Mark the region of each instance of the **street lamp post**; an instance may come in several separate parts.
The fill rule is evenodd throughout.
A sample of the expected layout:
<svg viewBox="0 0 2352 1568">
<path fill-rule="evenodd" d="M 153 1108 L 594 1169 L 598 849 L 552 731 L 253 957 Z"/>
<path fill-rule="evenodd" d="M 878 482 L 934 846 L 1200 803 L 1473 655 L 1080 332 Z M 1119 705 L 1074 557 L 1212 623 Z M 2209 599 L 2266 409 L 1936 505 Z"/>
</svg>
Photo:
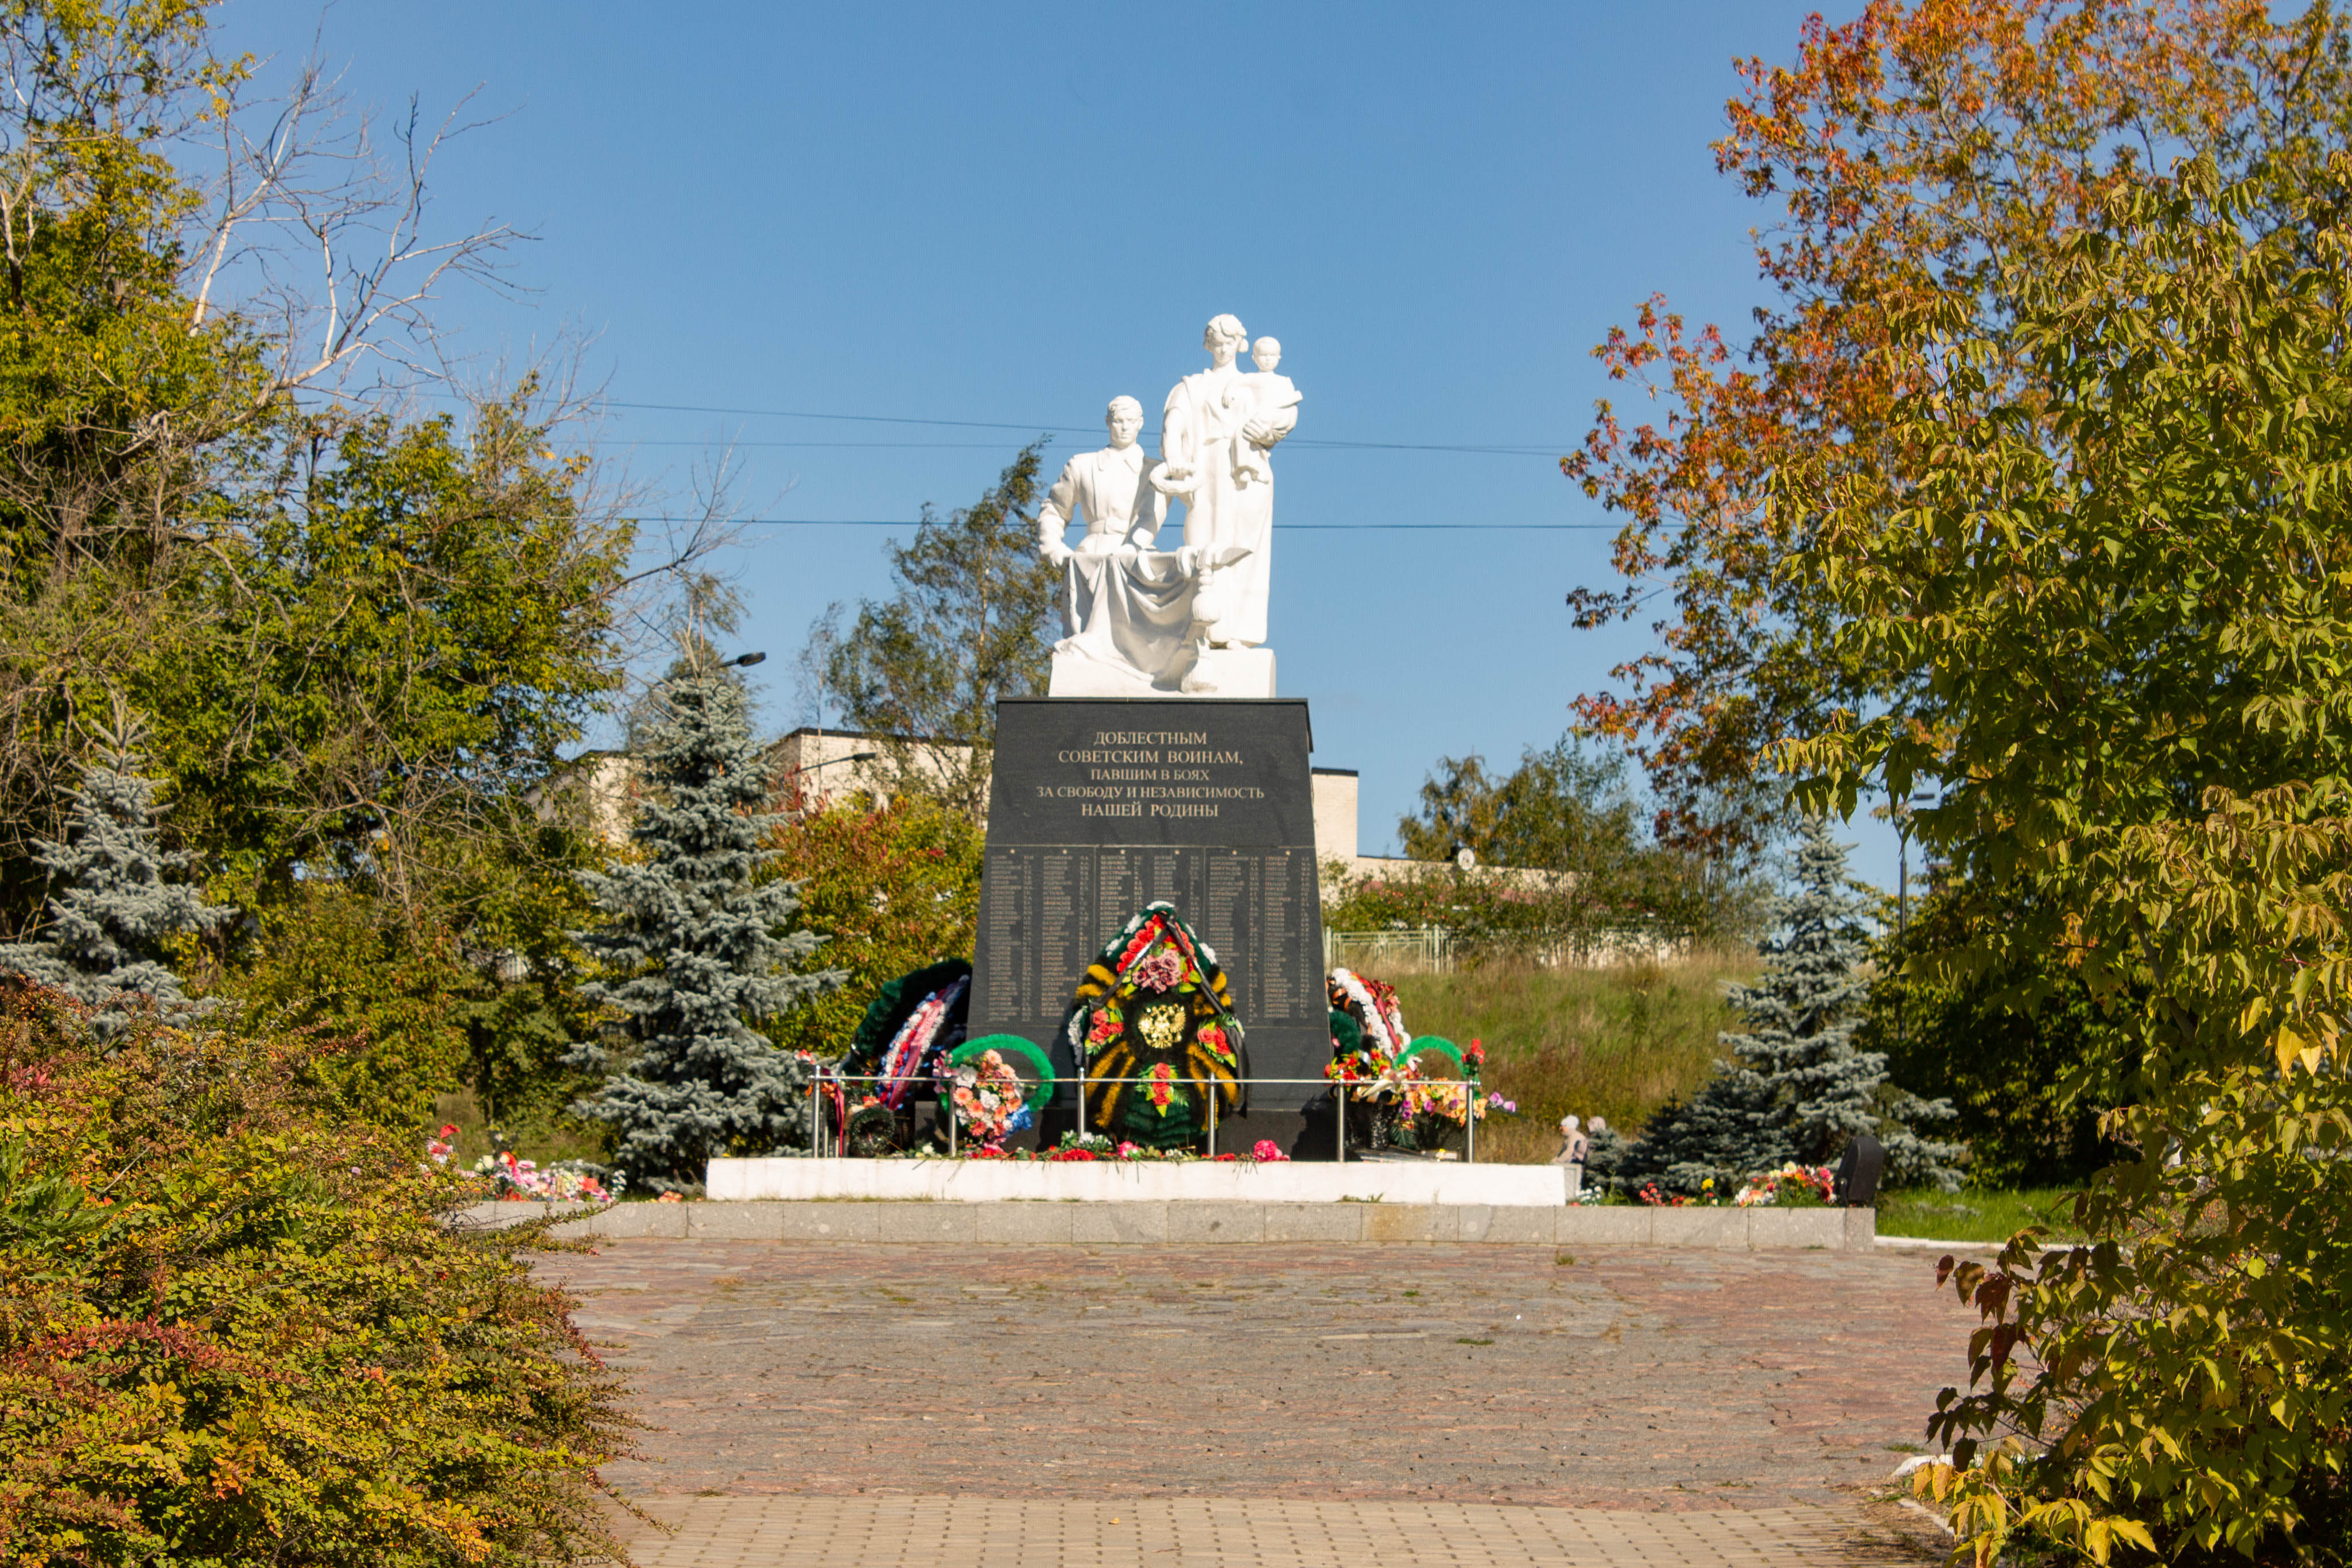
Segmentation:
<svg viewBox="0 0 2352 1568">
<path fill-rule="evenodd" d="M 827 759 L 810 765 L 794 768 L 793 777 L 796 784 L 801 778 L 813 774 L 825 767 L 844 763 L 860 763 L 874 761 L 881 754 L 874 750 L 849 753 L 844 756 Z"/>
<path fill-rule="evenodd" d="M 1936 804 L 1936 795 L 1921 793 L 1913 796 L 1894 810 L 1893 814 L 1898 833 L 1898 944 L 1907 928 L 1907 903 L 1908 841 L 1912 832 L 1912 814 L 1915 807 Z"/>
<path fill-rule="evenodd" d="M 1911 797 L 1893 812 L 1898 832 L 1898 894 L 1897 948 L 1901 949 L 1907 928 L 1908 843 L 1912 829 L 1912 812 L 1916 806 L 1935 804 L 1936 796 L 1921 793 Z M 1898 990 L 1896 1004 L 1898 1042 L 1907 1043 L 1907 1012 L 1903 996 Z"/>
</svg>

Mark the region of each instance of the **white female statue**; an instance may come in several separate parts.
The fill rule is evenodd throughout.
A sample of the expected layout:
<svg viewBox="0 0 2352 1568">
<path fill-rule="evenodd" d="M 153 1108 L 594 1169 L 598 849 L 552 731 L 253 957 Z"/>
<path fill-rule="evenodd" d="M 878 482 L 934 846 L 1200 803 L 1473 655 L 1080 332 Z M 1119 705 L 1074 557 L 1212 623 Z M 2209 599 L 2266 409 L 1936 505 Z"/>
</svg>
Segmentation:
<svg viewBox="0 0 2352 1568">
<path fill-rule="evenodd" d="M 1211 320 L 1202 341 L 1212 358 L 1211 368 L 1186 376 L 1171 391 L 1164 407 L 1160 464 L 1150 481 L 1161 493 L 1185 504 L 1184 542 L 1208 560 L 1235 548 L 1248 552 L 1234 564 L 1205 570 L 1192 608 L 1210 647 L 1258 647 L 1267 640 L 1273 484 L 1268 454 L 1297 425 L 1297 396 L 1294 390 L 1286 402 L 1269 398 L 1234 363 L 1248 340 L 1240 321 L 1228 313 Z"/>
</svg>

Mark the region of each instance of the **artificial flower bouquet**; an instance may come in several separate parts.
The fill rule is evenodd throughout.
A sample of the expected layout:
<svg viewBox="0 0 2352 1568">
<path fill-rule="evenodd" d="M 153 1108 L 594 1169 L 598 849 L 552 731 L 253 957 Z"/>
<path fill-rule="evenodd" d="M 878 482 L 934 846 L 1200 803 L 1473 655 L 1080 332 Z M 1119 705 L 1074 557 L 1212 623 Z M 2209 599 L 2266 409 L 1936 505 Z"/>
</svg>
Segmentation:
<svg viewBox="0 0 2352 1568">
<path fill-rule="evenodd" d="M 508 1201 L 614 1202 L 622 1180 L 606 1168 L 579 1160 L 557 1162 L 541 1169 L 530 1161 L 519 1159 L 510 1150 L 483 1156 L 473 1167 L 474 1174 L 489 1176 L 496 1198 Z"/>
<path fill-rule="evenodd" d="M 1034 1112 L 1026 1104 L 1027 1089 L 1017 1071 L 993 1048 L 982 1054 L 978 1060 L 942 1067 L 940 1086 L 950 1103 L 958 1125 L 960 1141 L 984 1148 L 999 1147 L 1006 1136 L 1034 1125 Z"/>
<path fill-rule="evenodd" d="M 1776 1171 L 1752 1175 L 1736 1194 L 1733 1202 L 1741 1206 L 1766 1205 L 1787 1206 L 1828 1206 L 1835 1201 L 1835 1174 L 1828 1166 L 1805 1166 L 1790 1161 Z"/>
<path fill-rule="evenodd" d="M 1695 1195 L 1664 1191 L 1654 1181 L 1643 1185 L 1634 1194 L 1637 1202 L 1649 1206 L 1719 1206 L 1724 1201 L 1716 1191 L 1715 1178 L 1709 1177 L 1703 1182 L 1700 1193 Z"/>
<path fill-rule="evenodd" d="M 1097 1134 L 1065 1133 L 1057 1145 L 1038 1151 L 1007 1150 L 1000 1146 L 984 1146 L 959 1152 L 961 1158 L 1039 1163 L 1134 1162 L 1142 1163 L 1286 1163 L 1289 1157 L 1271 1140 L 1259 1140 L 1249 1153 L 1222 1152 L 1210 1157 L 1181 1149 L 1161 1149 Z"/>
<path fill-rule="evenodd" d="M 478 1159 L 467 1173 L 488 1180 L 491 1197 L 502 1201 L 614 1202 L 625 1181 L 606 1167 L 581 1160 L 560 1161 L 542 1168 L 534 1162 L 520 1159 L 510 1150 L 501 1148 Z M 445 1123 L 426 1143 L 426 1157 L 434 1166 L 446 1168 L 454 1157 L 457 1128 Z"/>
<path fill-rule="evenodd" d="M 1777 1170 L 1748 1176 L 1730 1197 L 1725 1197 L 1725 1186 L 1711 1176 L 1704 1180 L 1697 1194 L 1666 1193 L 1654 1181 L 1636 1191 L 1635 1201 L 1655 1206 L 1720 1206 L 1728 1204 L 1745 1207 L 1764 1205 L 1782 1206 L 1827 1206 L 1834 1202 L 1834 1174 L 1828 1166 L 1804 1166 L 1790 1161 Z"/>
</svg>

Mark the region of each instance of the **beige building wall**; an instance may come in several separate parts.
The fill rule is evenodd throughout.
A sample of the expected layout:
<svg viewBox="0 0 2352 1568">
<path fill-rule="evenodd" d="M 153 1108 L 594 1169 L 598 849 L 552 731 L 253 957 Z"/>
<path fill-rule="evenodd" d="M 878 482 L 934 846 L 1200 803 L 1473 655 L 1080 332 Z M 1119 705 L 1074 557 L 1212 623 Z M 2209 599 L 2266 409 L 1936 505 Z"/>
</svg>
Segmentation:
<svg viewBox="0 0 2352 1568">
<path fill-rule="evenodd" d="M 802 788 L 802 809 L 814 810 L 861 795 L 879 800 L 887 796 L 883 744 L 889 736 L 803 726 L 782 737 L 769 751 L 780 792 L 793 782 Z M 598 832 L 615 844 L 626 837 L 636 798 L 635 769 L 624 752 L 595 752 L 574 760 L 549 787 L 550 801 L 584 811 Z M 1327 865 L 1336 860 L 1353 873 L 1412 868 L 1414 862 L 1360 856 L 1359 776 L 1355 770 L 1315 768 L 1311 777 L 1312 818 L 1318 860 Z M 942 749 L 959 754 L 962 747 Z"/>
<path fill-rule="evenodd" d="M 876 738 L 857 732 L 803 728 L 789 733 L 769 750 L 779 791 L 791 780 L 802 785 L 803 809 L 822 809 L 825 805 L 863 794 L 878 798 L 885 796 Z M 627 838 L 639 793 L 635 763 L 625 752 L 598 751 L 583 753 L 559 769 L 541 795 L 541 808 L 551 813 L 580 811 L 596 832 L 615 845 Z"/>
<path fill-rule="evenodd" d="M 1359 774 L 1353 770 L 1315 768 L 1312 772 L 1312 806 L 1315 845 L 1318 862 L 1328 862 L 1335 858 L 1352 863 L 1359 848 Z"/>
<path fill-rule="evenodd" d="M 616 845 L 626 838 L 635 813 L 635 769 L 626 753 L 615 751 L 590 751 L 560 765 L 536 795 L 533 803 L 543 818 L 557 818 L 575 824 L 583 820 L 597 835 Z"/>
<path fill-rule="evenodd" d="M 788 733 L 772 747 L 769 754 L 777 771 L 776 782 L 780 792 L 797 783 L 804 809 L 817 810 L 832 803 L 863 794 L 880 800 L 887 795 L 883 784 L 882 738 L 857 731 L 802 727 Z"/>
</svg>

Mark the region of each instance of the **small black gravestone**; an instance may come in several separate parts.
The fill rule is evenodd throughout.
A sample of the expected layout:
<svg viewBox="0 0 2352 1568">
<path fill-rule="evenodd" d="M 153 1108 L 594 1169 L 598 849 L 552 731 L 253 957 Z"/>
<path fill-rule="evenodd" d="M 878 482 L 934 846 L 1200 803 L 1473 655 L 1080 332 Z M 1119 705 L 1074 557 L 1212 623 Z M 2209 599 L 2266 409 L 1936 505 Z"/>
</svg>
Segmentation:
<svg viewBox="0 0 2352 1568">
<path fill-rule="evenodd" d="M 1884 1150 L 1878 1140 L 1867 1133 L 1861 1133 L 1849 1143 L 1834 1173 L 1835 1200 L 1840 1205 L 1851 1207 L 1873 1207 L 1884 1166 Z"/>
<path fill-rule="evenodd" d="M 1068 699 L 1005 699 L 999 702 L 969 1033 L 1020 1035 L 1048 1049 L 1063 1083 L 1074 1083 L 1072 1053 L 1061 1032 L 1073 991 L 1101 946 L 1147 903 L 1167 900 L 1219 958 L 1245 1031 L 1245 1073 L 1252 1077 L 1318 1079 L 1330 1058 L 1313 815 L 1308 711 L 1304 700 Z M 1219 1131 L 1220 1152 L 1244 1152 L 1259 1136 L 1290 1145 L 1299 1109 L 1318 1089 L 1303 1085 L 1251 1087 L 1248 1121 Z M 1055 1125 L 1067 1128 L 1075 1093 L 1061 1095 Z"/>
</svg>

